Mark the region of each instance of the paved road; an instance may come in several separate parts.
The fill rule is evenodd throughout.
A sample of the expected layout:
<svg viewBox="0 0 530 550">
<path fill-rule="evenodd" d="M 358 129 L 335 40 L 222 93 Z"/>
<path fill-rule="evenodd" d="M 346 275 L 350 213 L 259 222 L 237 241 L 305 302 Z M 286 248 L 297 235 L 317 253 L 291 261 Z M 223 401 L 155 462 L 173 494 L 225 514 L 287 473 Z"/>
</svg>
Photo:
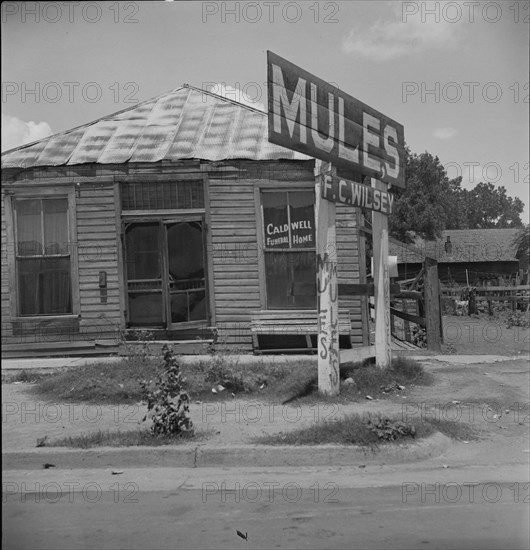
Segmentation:
<svg viewBox="0 0 530 550">
<path fill-rule="evenodd" d="M 407 548 L 473 549 L 528 548 L 529 483 L 525 464 L 507 464 L 493 475 L 490 465 L 445 467 L 433 462 L 413 465 L 387 466 L 368 465 L 364 468 L 170 469 L 132 469 L 113 476 L 110 470 L 53 470 L 4 472 L 3 547 L 7 549 L 133 548 L 137 549 L 222 548 Z M 248 535 L 248 541 L 238 537 L 236 530 Z"/>
</svg>

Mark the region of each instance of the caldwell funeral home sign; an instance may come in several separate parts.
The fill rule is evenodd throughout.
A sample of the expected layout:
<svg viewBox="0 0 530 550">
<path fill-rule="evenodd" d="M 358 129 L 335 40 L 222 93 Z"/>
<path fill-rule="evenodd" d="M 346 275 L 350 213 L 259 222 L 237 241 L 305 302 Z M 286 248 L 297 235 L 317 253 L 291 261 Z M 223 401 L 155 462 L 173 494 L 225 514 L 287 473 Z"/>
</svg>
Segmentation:
<svg viewBox="0 0 530 550">
<path fill-rule="evenodd" d="M 315 164 L 316 185 L 315 208 L 317 272 L 318 324 L 318 384 L 320 393 L 339 394 L 338 300 L 337 265 L 336 249 L 335 234 L 335 202 L 372 209 L 374 249 L 374 270 L 376 321 L 376 363 L 381 367 L 391 366 L 391 346 L 388 253 L 388 216 L 392 211 L 394 199 L 388 191 L 388 186 L 405 187 L 404 173 L 405 151 L 403 126 L 367 105 L 268 50 L 267 54 L 268 88 L 268 125 L 270 142 L 305 154 L 320 160 Z M 301 226 L 294 228 L 291 220 L 276 219 L 273 213 L 268 217 L 264 213 L 265 237 L 270 246 L 291 244 L 297 230 L 306 231 L 304 238 L 310 238 L 309 227 Z M 337 176 L 337 167 L 352 174 L 370 177 L 373 185 L 367 186 Z"/>
</svg>

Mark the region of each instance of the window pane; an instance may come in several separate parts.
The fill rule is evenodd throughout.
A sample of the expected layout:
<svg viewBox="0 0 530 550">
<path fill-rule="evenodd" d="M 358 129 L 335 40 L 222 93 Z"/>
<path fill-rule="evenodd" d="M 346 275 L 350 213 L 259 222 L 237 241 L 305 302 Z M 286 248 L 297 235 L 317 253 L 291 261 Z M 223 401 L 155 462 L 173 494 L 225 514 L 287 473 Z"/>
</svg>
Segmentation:
<svg viewBox="0 0 530 550">
<path fill-rule="evenodd" d="M 42 201 L 44 217 L 44 236 L 45 254 L 68 254 L 68 242 L 67 198 L 60 199 L 46 199 Z"/>
<path fill-rule="evenodd" d="M 316 261 L 314 251 L 306 252 L 271 252 L 265 252 L 267 299 L 268 308 L 304 308 L 312 309 L 316 307 Z"/>
<path fill-rule="evenodd" d="M 163 326 L 163 314 L 164 308 L 162 298 L 162 293 L 156 293 L 152 292 L 140 293 L 129 293 L 130 326 Z"/>
<path fill-rule="evenodd" d="M 21 200 L 16 202 L 17 234 L 17 254 L 23 256 L 39 255 L 43 254 L 42 245 L 41 202 L 39 198 L 34 200 Z"/>
<path fill-rule="evenodd" d="M 315 239 L 314 214 L 314 193 L 311 191 L 303 192 L 289 192 L 289 202 L 291 226 L 291 246 L 295 248 L 313 248 L 316 246 Z"/>
<path fill-rule="evenodd" d="M 129 226 L 126 230 L 126 240 L 127 272 L 128 280 L 151 279 L 157 279 L 161 278 L 161 272 L 159 252 L 159 226 L 157 222 L 156 224 L 138 224 Z"/>
<path fill-rule="evenodd" d="M 18 271 L 19 306 L 21 315 L 40 315 L 67 314 L 72 312 L 70 276 L 70 258 L 33 258 L 31 259 L 19 259 L 17 263 Z"/>
<path fill-rule="evenodd" d="M 262 197 L 265 247 L 270 248 L 289 248 L 289 235 L 287 205 L 287 192 L 263 192 Z"/>
<path fill-rule="evenodd" d="M 168 226 L 167 231 L 168 257 L 170 279 L 174 281 L 179 281 L 193 279 L 199 279 L 204 280 L 204 264 L 202 223 L 198 222 L 183 222 Z"/>
</svg>

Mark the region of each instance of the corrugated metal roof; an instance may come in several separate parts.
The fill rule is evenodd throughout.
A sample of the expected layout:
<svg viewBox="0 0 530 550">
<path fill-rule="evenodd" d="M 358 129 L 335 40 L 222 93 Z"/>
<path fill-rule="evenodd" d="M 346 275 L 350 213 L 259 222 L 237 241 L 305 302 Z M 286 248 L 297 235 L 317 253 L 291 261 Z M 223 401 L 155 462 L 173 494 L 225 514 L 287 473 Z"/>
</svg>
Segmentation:
<svg viewBox="0 0 530 550">
<path fill-rule="evenodd" d="M 445 230 L 440 239 L 433 241 L 426 241 L 419 239 L 412 245 L 415 249 L 424 252 L 422 256 L 412 250 L 391 242 L 389 244 L 389 255 L 398 256 L 398 263 L 422 263 L 426 255 L 442 263 L 473 262 L 518 261 L 515 256 L 516 250 L 513 241 L 519 230 L 515 229 L 493 229 L 457 230 Z M 452 244 L 452 251 L 449 255 L 445 250 L 445 243 L 449 237 Z"/>
<path fill-rule="evenodd" d="M 267 114 L 258 110 L 200 89 L 185 85 L 180 88 L 77 128 L 71 129 L 23 146 L 2 153 L 2 168 L 71 165 L 89 163 L 157 162 L 163 160 L 197 159 L 215 161 L 234 159 L 265 160 L 289 159 L 306 160 L 310 157 L 268 142 Z"/>
</svg>

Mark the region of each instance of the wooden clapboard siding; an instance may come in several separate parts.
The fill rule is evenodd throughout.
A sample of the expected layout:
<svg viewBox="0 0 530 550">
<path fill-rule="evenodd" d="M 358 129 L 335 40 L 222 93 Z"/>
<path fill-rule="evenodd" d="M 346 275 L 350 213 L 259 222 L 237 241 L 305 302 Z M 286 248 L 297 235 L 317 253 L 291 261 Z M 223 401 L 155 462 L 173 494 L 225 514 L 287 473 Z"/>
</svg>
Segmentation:
<svg viewBox="0 0 530 550">
<path fill-rule="evenodd" d="M 250 350 L 252 346 L 250 327 L 250 311 L 260 308 L 259 281 L 259 273 L 257 261 L 257 239 L 256 216 L 254 198 L 254 188 L 252 183 L 235 183 L 222 179 L 216 179 L 210 174 L 208 186 L 210 228 L 210 236 L 213 247 L 211 262 L 213 279 L 215 316 L 220 344 L 235 346 Z"/>
<path fill-rule="evenodd" d="M 111 183 L 94 185 L 86 184 L 81 186 L 76 203 L 79 283 L 80 316 L 81 314 L 80 331 L 83 337 L 92 337 L 96 339 L 117 338 L 121 323 L 120 296 L 121 290 L 118 269 L 118 237 L 116 227 L 115 188 Z M 99 285 L 99 274 L 103 270 L 107 273 L 106 300 L 103 304 Z"/>
<path fill-rule="evenodd" d="M 1 326 L 2 342 L 8 342 L 13 334 L 11 321 L 11 313 L 10 296 L 11 292 L 9 283 L 10 279 L 8 264 L 8 247 L 15 247 L 11 237 L 8 236 L 5 201 L 8 200 L 2 188 L 1 199 L 2 199 L 1 206 L 1 308 L 2 322 Z"/>
<path fill-rule="evenodd" d="M 357 214 L 355 208 L 348 205 L 337 203 L 336 214 L 336 236 L 338 263 L 338 272 L 337 274 L 338 284 L 355 283 L 360 282 L 359 247 L 357 225 Z M 363 328 L 361 320 L 361 300 L 355 297 L 339 295 L 339 307 L 349 309 L 352 323 L 352 344 L 363 344 Z"/>
</svg>

